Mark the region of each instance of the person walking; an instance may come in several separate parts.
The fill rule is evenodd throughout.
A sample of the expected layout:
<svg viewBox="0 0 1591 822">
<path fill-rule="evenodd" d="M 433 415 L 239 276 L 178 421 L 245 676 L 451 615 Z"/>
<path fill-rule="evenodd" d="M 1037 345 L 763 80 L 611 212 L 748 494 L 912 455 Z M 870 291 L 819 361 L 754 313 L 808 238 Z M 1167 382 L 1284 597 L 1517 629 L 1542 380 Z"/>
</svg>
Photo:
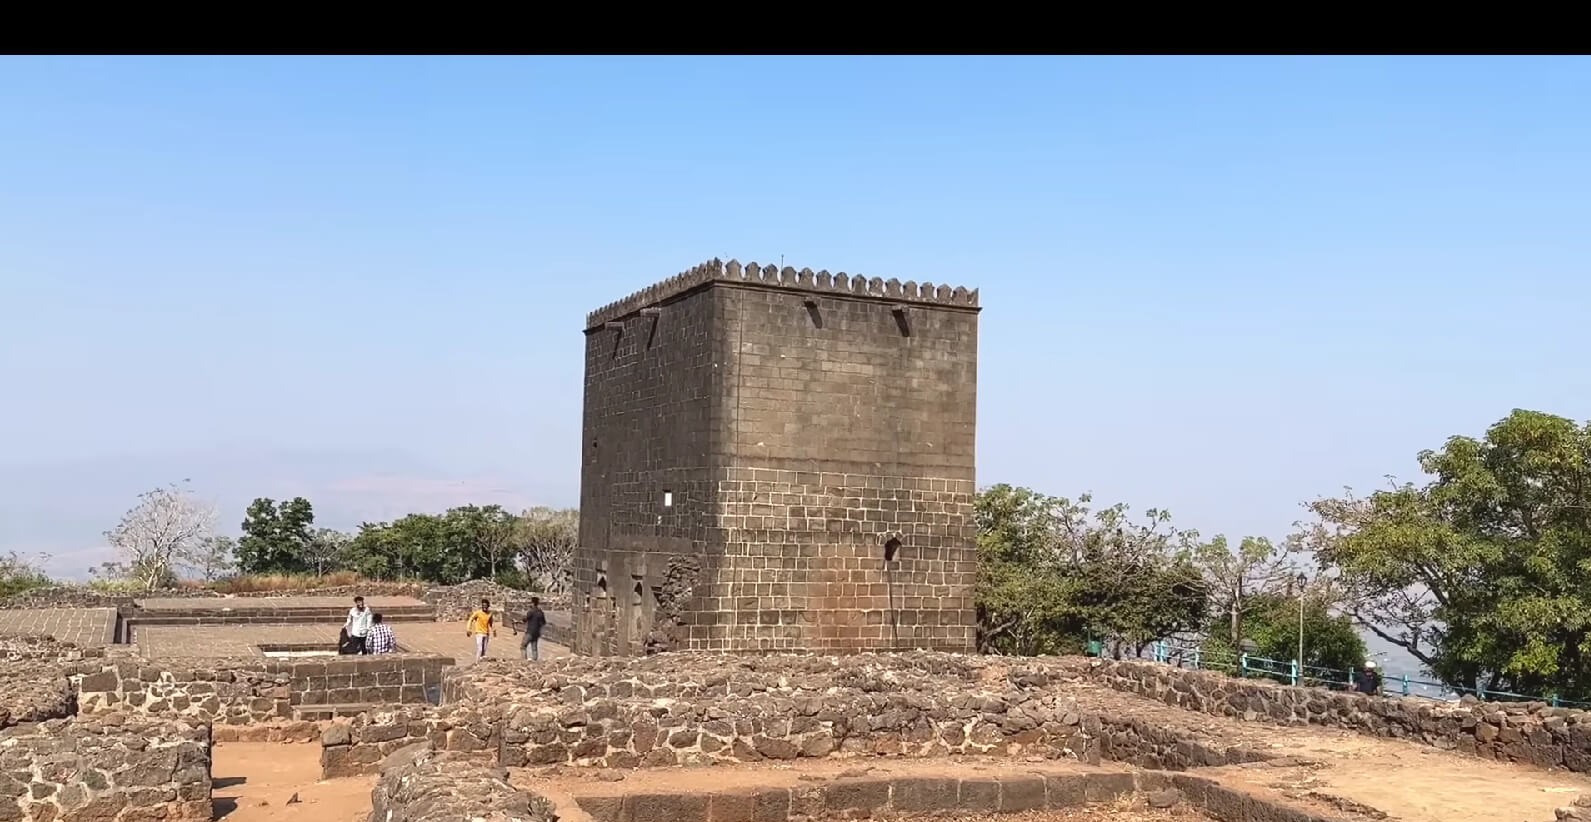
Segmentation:
<svg viewBox="0 0 1591 822">
<path fill-rule="evenodd" d="M 489 599 L 483 598 L 480 602 L 480 607 L 471 613 L 467 621 L 466 637 L 474 637 L 476 646 L 476 660 L 485 658 L 487 654 L 489 637 L 496 637 L 496 627 L 493 621 Z"/>
<path fill-rule="evenodd" d="M 372 612 L 368 609 L 362 596 L 355 596 L 354 601 L 354 606 L 348 613 L 344 626 L 347 631 L 352 652 L 356 654 L 366 654 L 366 638 L 373 623 Z"/>
<path fill-rule="evenodd" d="M 530 607 L 526 617 L 522 642 L 522 651 L 526 659 L 532 661 L 539 661 L 539 641 L 546 624 L 546 616 L 539 606 L 539 597 L 531 597 Z"/>
</svg>

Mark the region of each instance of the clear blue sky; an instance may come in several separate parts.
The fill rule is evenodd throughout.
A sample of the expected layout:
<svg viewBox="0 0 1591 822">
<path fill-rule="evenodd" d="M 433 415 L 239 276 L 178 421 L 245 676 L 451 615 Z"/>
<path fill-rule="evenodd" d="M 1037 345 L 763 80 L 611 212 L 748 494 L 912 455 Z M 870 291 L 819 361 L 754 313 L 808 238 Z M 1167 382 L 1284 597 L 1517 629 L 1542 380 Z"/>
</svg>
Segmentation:
<svg viewBox="0 0 1591 822">
<path fill-rule="evenodd" d="M 137 491 L 189 476 L 233 530 L 251 496 L 307 493 L 334 527 L 472 500 L 518 505 L 577 501 L 583 312 L 715 255 L 982 288 L 978 479 L 1171 509 L 1178 521 L 1209 533 L 1285 535 L 1305 498 L 1415 473 L 1414 454 L 1454 433 L 1477 433 L 1518 405 L 1585 419 L 1591 394 L 1581 331 L 1591 296 L 1591 61 L 1576 59 L 860 59 L 247 59 L 0 58 L 0 550 L 57 552 L 56 571 L 80 572 Z"/>
</svg>

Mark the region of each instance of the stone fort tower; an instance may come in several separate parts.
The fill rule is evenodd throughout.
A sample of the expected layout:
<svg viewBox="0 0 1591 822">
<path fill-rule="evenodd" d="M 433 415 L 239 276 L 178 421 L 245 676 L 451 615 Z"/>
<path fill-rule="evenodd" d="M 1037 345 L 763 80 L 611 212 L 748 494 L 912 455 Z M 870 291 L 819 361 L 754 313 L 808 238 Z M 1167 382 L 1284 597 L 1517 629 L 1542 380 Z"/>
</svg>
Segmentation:
<svg viewBox="0 0 1591 822">
<path fill-rule="evenodd" d="M 974 644 L 973 588 L 976 566 L 973 519 L 978 292 L 961 288 L 713 260 L 593 312 L 587 317 L 579 545 L 575 556 L 573 612 L 576 652 L 595 655 L 634 655 L 665 649 L 840 652 L 903 647 L 971 651 Z"/>
</svg>

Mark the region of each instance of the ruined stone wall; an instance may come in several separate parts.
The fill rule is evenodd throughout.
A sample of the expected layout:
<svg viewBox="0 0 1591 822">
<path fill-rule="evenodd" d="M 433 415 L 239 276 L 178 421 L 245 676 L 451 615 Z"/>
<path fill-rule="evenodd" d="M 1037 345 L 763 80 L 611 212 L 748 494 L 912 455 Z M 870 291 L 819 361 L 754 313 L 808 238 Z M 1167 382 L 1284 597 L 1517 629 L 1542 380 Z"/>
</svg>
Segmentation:
<svg viewBox="0 0 1591 822">
<path fill-rule="evenodd" d="M 1286 686 L 1262 680 L 1241 679 L 1214 672 L 1188 670 L 1151 662 L 1094 660 L 1091 676 L 1115 689 L 1192 711 L 1247 720 L 1285 724 L 1310 724 L 1348 729 L 1376 737 L 1410 739 L 1445 750 L 1456 750 L 1489 759 L 1591 772 L 1591 712 L 1551 707 L 1543 703 L 1484 703 L 1471 698 L 1451 703 L 1412 698 L 1380 697 L 1316 688 Z"/>
<path fill-rule="evenodd" d="M 53 820 L 166 820 L 178 822 L 212 819 L 209 729 L 205 726 L 118 714 L 94 719 L 54 720 L 25 728 L 16 728 L 0 733 L 0 819 L 46 822 Z"/>
<path fill-rule="evenodd" d="M 159 716 L 178 716 L 198 721 L 232 724 L 250 724 L 292 719 L 296 712 L 328 706 L 370 704 L 422 704 L 439 700 L 443 668 L 452 665 L 452 659 L 424 654 L 395 654 L 314 659 L 237 661 L 197 660 L 161 660 L 158 664 L 133 658 L 82 667 L 78 688 L 78 708 L 83 715 L 122 711 Z"/>
<path fill-rule="evenodd" d="M 0 729 L 14 725 L 70 716 L 74 710 L 75 698 L 70 679 L 75 661 L 102 657 L 102 648 L 84 649 L 73 644 L 39 636 L 0 636 Z"/>
<path fill-rule="evenodd" d="M 372 820 L 383 822 L 457 822 L 461 820 L 502 820 L 506 822 L 555 822 L 558 818 L 552 803 L 543 797 L 522 791 L 508 784 L 506 770 L 471 759 L 461 759 L 452 754 L 436 752 L 421 744 L 394 753 L 381 769 L 382 776 L 372 791 Z"/>
<path fill-rule="evenodd" d="M 406 745 L 424 741 L 441 750 L 489 755 L 504 766 L 570 764 L 617 768 L 855 756 L 925 757 L 964 754 L 1112 759 L 1153 767 L 1178 768 L 1249 761 L 1262 755 L 1127 717 L 1101 715 L 1081 708 L 1069 692 L 1076 670 L 1060 660 L 998 661 L 936 653 L 739 657 L 682 652 L 638 660 L 566 659 L 533 666 L 487 661 L 449 675 L 443 708 L 374 712 L 328 727 L 323 736 L 323 773 L 329 777 L 373 772 L 381 758 Z"/>
<path fill-rule="evenodd" d="M 974 626 L 971 593 L 975 572 L 972 517 L 977 339 L 977 293 L 959 289 L 713 261 L 588 317 L 580 545 L 575 570 L 576 651 L 589 654 L 635 654 L 661 649 L 854 651 L 887 648 L 972 649 Z"/>
</svg>

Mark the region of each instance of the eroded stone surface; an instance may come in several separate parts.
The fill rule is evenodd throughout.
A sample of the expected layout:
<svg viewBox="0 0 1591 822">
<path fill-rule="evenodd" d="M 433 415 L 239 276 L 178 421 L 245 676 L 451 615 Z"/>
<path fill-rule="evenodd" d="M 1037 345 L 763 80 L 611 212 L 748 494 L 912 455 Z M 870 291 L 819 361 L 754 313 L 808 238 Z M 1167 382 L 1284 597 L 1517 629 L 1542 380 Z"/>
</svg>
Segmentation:
<svg viewBox="0 0 1591 822">
<path fill-rule="evenodd" d="M 52 820 L 172 820 L 180 822 L 211 819 L 210 739 L 208 726 L 152 718 L 115 714 L 89 719 L 50 720 L 30 727 L 13 728 L 0 735 L 0 819 L 45 822 Z"/>
<path fill-rule="evenodd" d="M 506 770 L 475 758 L 434 751 L 426 744 L 417 744 L 395 752 L 382 766 L 382 775 L 372 793 L 372 822 L 536 822 L 552 822 L 557 819 L 553 804 L 543 797 L 520 790 L 508 783 Z"/>
</svg>

